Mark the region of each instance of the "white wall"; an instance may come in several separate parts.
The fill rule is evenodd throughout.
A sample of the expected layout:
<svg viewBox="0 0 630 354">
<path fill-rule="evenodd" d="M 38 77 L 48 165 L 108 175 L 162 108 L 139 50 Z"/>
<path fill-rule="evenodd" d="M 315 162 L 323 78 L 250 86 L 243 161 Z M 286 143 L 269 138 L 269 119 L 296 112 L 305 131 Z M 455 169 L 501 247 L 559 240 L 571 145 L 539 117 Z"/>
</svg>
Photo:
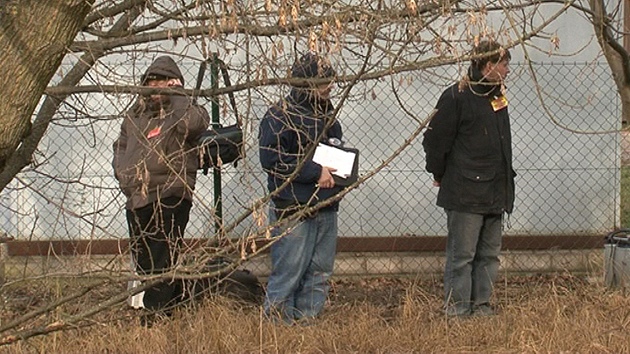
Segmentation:
<svg viewBox="0 0 630 354">
<path fill-rule="evenodd" d="M 570 129 L 598 133 L 620 128 L 619 102 L 607 65 L 594 63 L 599 57 L 599 48 L 593 41 L 591 28 L 574 13 L 570 13 L 548 28 L 562 39 L 560 52 L 576 55 L 569 57 L 554 57 L 530 48 L 527 53 L 535 62 L 533 68 L 540 87 L 536 87 L 528 66 L 521 63 L 525 55 L 520 47 L 513 48 L 512 72 L 508 84 L 513 132 L 515 167 L 518 172 L 516 209 L 510 220 L 512 227 L 506 233 L 527 235 L 603 233 L 618 224 L 619 206 L 619 133 L 595 134 L 577 134 Z M 0 228 L 19 239 L 78 238 L 125 238 L 127 234 L 123 211 L 124 202 L 111 175 L 111 144 L 118 135 L 120 120 L 113 117 L 129 103 L 128 96 L 81 95 L 71 101 L 92 117 L 74 119 L 62 110 L 56 125 L 52 125 L 42 143 L 36 159 L 47 161 L 40 169 L 47 175 L 24 172 L 0 196 Z M 431 178 L 424 170 L 424 157 L 420 136 L 387 168 L 349 195 L 342 203 L 340 234 L 346 236 L 438 235 L 446 233 L 444 213 L 434 205 L 437 190 L 431 186 Z M 361 173 L 367 172 L 389 156 L 418 125 L 417 121 L 407 116 L 399 106 L 392 91 L 392 82 L 386 81 L 361 83 L 353 91 L 353 97 L 342 107 L 339 118 L 343 125 L 347 144 L 361 150 Z M 228 167 L 223 174 L 224 220 L 229 223 L 255 199 L 263 195 L 266 183 L 258 164 L 256 148 L 257 124 L 270 101 L 285 89 L 268 88 L 252 92 L 252 106 L 246 110 L 244 96 L 239 93 L 239 104 L 247 122 L 248 156 L 237 168 Z M 422 73 L 406 73 L 391 78 L 403 104 L 421 120 L 429 113 L 442 90 L 461 75 L 456 66 Z M 189 237 L 209 236 L 213 231 L 212 214 L 213 178 L 199 175 L 197 187 L 197 199 L 188 230 Z M 196 64 L 183 63 L 188 86 L 192 86 L 197 70 Z M 235 235 L 252 232 L 251 217 L 235 230 Z M 550 45 L 543 40 L 534 40 L 542 49 Z M 51 182 L 50 175 L 70 183 Z M 127 74 L 128 67 L 121 65 L 119 74 Z M 237 65 L 238 56 L 233 56 L 230 65 Z M 548 108 L 544 108 L 538 97 L 539 92 Z M 561 65 L 568 60 L 580 65 Z"/>
</svg>

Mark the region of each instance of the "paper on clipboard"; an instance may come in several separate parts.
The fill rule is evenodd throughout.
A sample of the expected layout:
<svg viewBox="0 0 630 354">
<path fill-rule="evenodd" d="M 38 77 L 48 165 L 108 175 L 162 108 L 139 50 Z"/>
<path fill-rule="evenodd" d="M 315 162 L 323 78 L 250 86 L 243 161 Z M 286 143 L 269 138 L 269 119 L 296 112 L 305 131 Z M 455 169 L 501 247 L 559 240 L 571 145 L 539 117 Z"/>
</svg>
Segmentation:
<svg viewBox="0 0 630 354">
<path fill-rule="evenodd" d="M 346 178 L 351 176 L 353 167 L 355 161 L 356 153 L 350 151 L 346 151 L 338 148 L 320 143 L 316 149 L 312 161 L 321 165 L 335 169 L 337 170 L 331 174 Z"/>
</svg>

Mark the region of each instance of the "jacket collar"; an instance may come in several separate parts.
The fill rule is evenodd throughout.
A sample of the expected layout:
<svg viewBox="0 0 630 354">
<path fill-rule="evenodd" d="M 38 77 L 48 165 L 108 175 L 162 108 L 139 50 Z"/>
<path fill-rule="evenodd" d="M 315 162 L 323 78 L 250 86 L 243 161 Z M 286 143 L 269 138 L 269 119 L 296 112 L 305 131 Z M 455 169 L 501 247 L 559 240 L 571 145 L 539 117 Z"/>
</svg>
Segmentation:
<svg viewBox="0 0 630 354">
<path fill-rule="evenodd" d="M 480 71 L 472 66 L 468 70 L 468 74 L 464 80 L 468 79 L 468 84 L 471 90 L 474 93 L 480 96 L 497 96 L 501 95 L 501 85 L 498 85 L 488 82 Z"/>
</svg>

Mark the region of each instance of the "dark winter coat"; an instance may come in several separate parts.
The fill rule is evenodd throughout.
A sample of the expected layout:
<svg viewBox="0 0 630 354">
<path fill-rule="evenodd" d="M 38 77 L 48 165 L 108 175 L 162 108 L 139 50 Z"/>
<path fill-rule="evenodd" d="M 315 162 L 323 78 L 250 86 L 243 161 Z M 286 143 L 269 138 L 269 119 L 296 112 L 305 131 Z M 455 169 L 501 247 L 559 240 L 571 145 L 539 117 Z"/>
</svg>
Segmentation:
<svg viewBox="0 0 630 354">
<path fill-rule="evenodd" d="M 191 201 L 199 165 L 199 156 L 195 147 L 198 136 L 208 127 L 210 120 L 208 113 L 204 108 L 196 105 L 189 97 L 178 95 L 171 95 L 161 104 L 157 104 L 148 98 L 140 97 L 131 109 L 125 113 L 119 138 L 113 144 L 114 155 L 113 164 L 115 175 L 127 200 L 126 209 L 137 209 L 163 198 L 172 197 L 181 197 Z M 143 76 L 143 82 L 146 77 L 153 74 L 170 78 L 179 78 L 183 85 L 183 77 L 175 62 L 169 57 L 164 56 L 156 59 Z"/>
<path fill-rule="evenodd" d="M 331 101 L 320 101 L 315 99 L 305 90 L 294 88 L 287 97 L 269 108 L 261 122 L 259 132 L 260 161 L 263 168 L 268 174 L 268 188 L 271 193 L 282 185 L 287 178 L 293 174 L 301 163 L 303 163 L 296 176 L 288 186 L 280 191 L 275 199 L 292 202 L 303 205 L 308 204 L 313 205 L 338 193 L 342 187 L 317 190 L 316 185 L 322 172 L 322 166 L 312 161 L 312 154 L 307 156 L 307 152 L 313 145 L 318 143 L 317 137 L 322 135 L 323 128 L 328 120 L 334 119 L 331 115 L 334 110 Z M 342 139 L 342 127 L 336 120 L 323 136 L 323 140 L 334 138 Z M 338 209 L 338 202 L 325 208 Z"/>
<path fill-rule="evenodd" d="M 500 87 L 485 85 L 479 72 L 470 70 L 470 78 L 445 90 L 439 99 L 436 107 L 437 112 L 424 134 L 423 146 L 426 154 L 426 168 L 440 184 L 437 200 L 437 205 L 450 210 L 482 214 L 498 214 L 513 212 L 514 196 L 514 181 L 515 173 L 512 167 L 512 155 L 510 121 L 507 107 L 495 110 L 490 102 L 502 97 Z"/>
</svg>

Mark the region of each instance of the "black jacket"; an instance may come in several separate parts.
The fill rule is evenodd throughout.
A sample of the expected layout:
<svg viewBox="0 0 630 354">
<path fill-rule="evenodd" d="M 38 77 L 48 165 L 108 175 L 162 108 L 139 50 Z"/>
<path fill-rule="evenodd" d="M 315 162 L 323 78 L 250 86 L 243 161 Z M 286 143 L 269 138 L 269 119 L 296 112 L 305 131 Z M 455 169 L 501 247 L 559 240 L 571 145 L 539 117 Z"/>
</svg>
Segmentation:
<svg viewBox="0 0 630 354">
<path fill-rule="evenodd" d="M 433 174 L 435 180 L 441 183 L 436 204 L 446 209 L 479 214 L 497 214 L 513 212 L 514 196 L 514 172 L 512 166 L 511 134 L 508 107 L 493 108 L 492 102 L 503 97 L 500 88 L 483 83 L 480 72 L 469 70 L 469 78 L 445 90 L 437 103 L 437 112 L 424 134 L 423 146 L 426 154 L 426 170 Z"/>
</svg>

